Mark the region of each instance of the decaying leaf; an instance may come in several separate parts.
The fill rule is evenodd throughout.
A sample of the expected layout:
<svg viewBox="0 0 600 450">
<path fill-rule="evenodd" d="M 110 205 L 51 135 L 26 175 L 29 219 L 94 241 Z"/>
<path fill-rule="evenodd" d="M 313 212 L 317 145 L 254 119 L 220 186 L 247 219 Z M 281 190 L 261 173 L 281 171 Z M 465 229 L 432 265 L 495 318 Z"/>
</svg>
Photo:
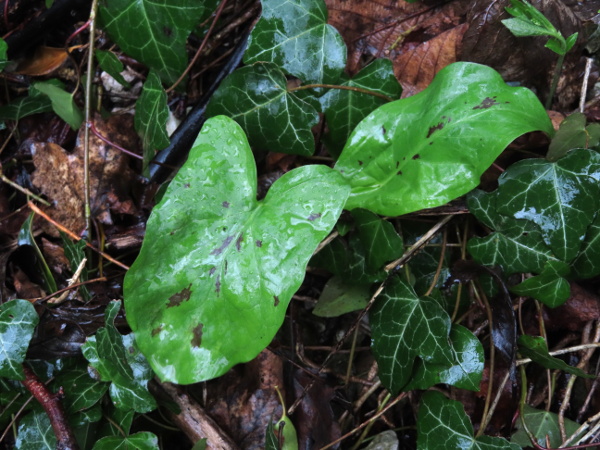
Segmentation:
<svg viewBox="0 0 600 450">
<path fill-rule="evenodd" d="M 52 143 L 32 142 L 30 148 L 36 169 L 32 175 L 32 182 L 53 203 L 48 212 L 53 218 L 78 234 L 85 228 L 83 209 L 83 129 L 78 135 L 76 150 L 71 154 L 58 145 Z M 125 214 L 135 214 L 135 208 L 126 191 L 132 179 L 128 156 L 92 134 L 90 138 L 90 197 L 92 201 L 92 214 L 99 221 L 106 224 L 112 223 L 110 210 Z M 113 116 L 106 121 L 99 117 L 95 117 L 95 126 L 99 133 L 108 140 L 128 149 L 135 149 L 137 145 L 137 138 L 133 132 L 132 120 L 130 116 Z M 57 231 L 50 231 L 55 236 Z"/>
</svg>

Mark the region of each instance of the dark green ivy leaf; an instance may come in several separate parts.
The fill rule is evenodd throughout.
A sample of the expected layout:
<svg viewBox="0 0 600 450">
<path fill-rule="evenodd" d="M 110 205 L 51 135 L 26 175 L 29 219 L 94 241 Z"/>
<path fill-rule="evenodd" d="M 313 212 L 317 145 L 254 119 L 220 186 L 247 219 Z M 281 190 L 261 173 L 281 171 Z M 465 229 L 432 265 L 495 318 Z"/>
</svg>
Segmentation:
<svg viewBox="0 0 600 450">
<path fill-rule="evenodd" d="M 90 336 L 82 347 L 83 354 L 90 364 L 99 374 L 102 381 L 111 381 L 110 390 L 111 399 L 116 407 L 122 409 L 132 409 L 138 412 L 149 412 L 156 408 L 156 402 L 148 390 L 147 385 L 153 374 L 145 359 L 136 347 L 131 334 L 124 336 L 119 333 L 114 324 L 114 320 L 121 306 L 121 301 L 111 301 L 107 307 L 106 312 L 105 327 L 99 329 L 95 336 Z"/>
<path fill-rule="evenodd" d="M 125 80 L 121 74 L 124 70 L 124 65 L 113 52 L 96 49 L 95 51 L 95 55 L 98 61 L 100 68 L 111 76 L 119 83 L 123 86 L 129 88 L 130 84 Z"/>
<path fill-rule="evenodd" d="M 518 340 L 519 351 L 522 356 L 529 358 L 533 361 L 548 369 L 557 369 L 575 375 L 586 378 L 595 378 L 595 376 L 587 374 L 580 369 L 570 366 L 563 361 L 550 355 L 549 352 L 546 341 L 544 338 L 537 336 L 521 335 Z"/>
<path fill-rule="evenodd" d="M 35 328 L 37 326 L 39 319 L 34 307 L 28 300 L 16 299 L 0 304 L 0 376 L 5 377 L 10 379 L 21 380 L 25 378 L 22 366 L 31 339 Z"/>
<path fill-rule="evenodd" d="M 520 161 L 514 164 L 500 176 L 497 203 L 497 212 L 518 219 L 528 220 L 539 226 L 545 241 L 558 259 L 567 263 L 574 259 L 579 251 L 587 229 L 595 217 L 600 199 L 600 186 L 598 182 L 600 171 L 600 154 L 590 150 L 578 149 L 569 152 L 566 156 L 555 162 L 538 159 L 529 159 Z"/>
<path fill-rule="evenodd" d="M 327 24 L 327 8 L 323 0 L 262 0 L 262 14 L 250 37 L 248 48 L 244 56 L 244 63 L 271 62 L 282 68 L 285 72 L 298 78 L 306 84 L 333 84 L 337 82 L 346 65 L 346 47 L 339 33 L 332 26 Z"/>
<path fill-rule="evenodd" d="M 523 410 L 523 417 L 528 429 L 536 438 L 538 445 L 545 449 L 549 443 L 549 448 L 559 448 L 563 441 L 561 437 L 558 414 L 548 411 L 535 409 L 528 405 L 524 405 Z M 525 447 L 531 447 L 531 442 L 529 436 L 523 426 L 523 422 L 520 417 L 516 422 L 517 432 L 511 438 L 512 443 Z M 578 430 L 579 424 L 567 418 L 563 418 L 566 435 L 570 436 Z"/>
<path fill-rule="evenodd" d="M 156 435 L 150 432 L 139 432 L 125 437 L 121 436 L 110 436 L 100 439 L 94 446 L 92 450 L 128 450 L 132 449 L 143 450 L 159 450 L 158 439 Z"/>
<path fill-rule="evenodd" d="M 329 131 L 323 139 L 333 157 L 338 157 L 352 131 L 364 117 L 383 104 L 388 102 L 383 98 L 355 91 L 338 89 L 331 89 L 319 99 L 326 118 Z M 387 96 L 394 100 L 400 97 L 402 90 L 394 74 L 391 61 L 387 59 L 377 59 L 364 68 L 350 80 L 346 75 L 341 75 L 345 81 L 338 83 L 343 86 L 356 87 Z"/>
<path fill-rule="evenodd" d="M 225 79 L 213 96 L 207 108 L 206 116 L 226 115 L 236 121 L 244 130 L 252 146 L 261 150 L 309 156 L 314 153 L 315 145 L 311 128 L 319 121 L 318 112 L 308 103 L 287 91 L 285 76 L 274 63 L 257 63 L 237 70 Z"/>
<path fill-rule="evenodd" d="M 412 288 L 397 277 L 393 277 L 388 282 L 370 313 L 370 320 L 372 331 L 372 349 L 379 368 L 379 376 L 384 386 L 393 394 L 399 392 L 409 381 L 416 357 L 435 364 L 453 365 L 453 350 L 449 342 L 450 326 L 450 318 L 437 301 L 429 297 L 418 297 Z"/>
<path fill-rule="evenodd" d="M 15 445 L 15 449 L 22 450 L 55 450 L 57 441 L 49 419 L 47 414 L 43 411 L 41 407 L 35 407 L 34 410 L 20 420 Z"/>
<path fill-rule="evenodd" d="M 176 0 L 169 2 L 156 2 L 148 0 L 131 1 L 127 0 L 102 0 L 99 10 L 103 26 L 111 37 L 125 53 L 138 60 L 157 72 L 163 82 L 173 84 L 186 68 L 188 59 L 185 47 L 188 36 L 204 15 L 211 12 L 217 4 L 217 0 L 208 0 L 201 2 L 193 0 Z"/>
<path fill-rule="evenodd" d="M 562 305 L 570 297 L 570 283 L 563 277 L 569 274 L 570 270 L 569 265 L 560 261 L 548 261 L 540 274 L 530 278 L 515 286 L 511 287 L 511 292 L 521 296 L 527 296 L 538 300 L 552 308 Z"/>
<path fill-rule="evenodd" d="M 452 347 L 452 365 L 436 364 L 421 360 L 417 361 L 415 371 L 410 382 L 403 390 L 407 391 L 417 389 L 425 390 L 434 385 L 444 383 L 462 389 L 466 389 L 479 392 L 484 366 L 485 358 L 482 344 L 473 333 L 466 328 L 459 325 L 453 325 L 450 334 L 450 339 Z"/>
<path fill-rule="evenodd" d="M 147 171 L 147 167 L 150 161 L 154 156 L 156 151 L 166 148 L 169 144 L 169 139 L 166 128 L 169 113 L 167 103 L 167 97 L 166 93 L 162 87 L 161 81 L 156 73 L 151 71 L 148 76 L 140 96 L 136 103 L 136 109 L 134 123 L 135 129 L 142 138 L 144 170 Z"/>
<path fill-rule="evenodd" d="M 424 450 L 446 450 L 450 449 L 473 450 L 521 450 L 518 445 L 510 443 L 503 438 L 484 436 L 475 438 L 473 427 L 461 403 L 447 398 L 438 391 L 429 391 L 422 396 L 417 419 L 417 429 L 418 433 L 417 444 L 418 448 Z"/>
</svg>

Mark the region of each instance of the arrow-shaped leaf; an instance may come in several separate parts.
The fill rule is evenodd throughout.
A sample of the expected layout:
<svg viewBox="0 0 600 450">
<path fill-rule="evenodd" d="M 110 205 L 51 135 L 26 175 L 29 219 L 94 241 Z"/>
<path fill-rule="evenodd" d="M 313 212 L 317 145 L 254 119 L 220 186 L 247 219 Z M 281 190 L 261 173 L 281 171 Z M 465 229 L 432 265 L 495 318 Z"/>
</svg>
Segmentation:
<svg viewBox="0 0 600 450">
<path fill-rule="evenodd" d="M 291 171 L 274 183 L 263 201 L 256 201 L 256 168 L 252 153 L 242 130 L 232 119 L 221 116 L 207 120 L 186 162 L 170 185 L 148 221 L 146 236 L 139 256 L 127 274 L 124 284 L 124 295 L 128 322 L 135 333 L 137 343 L 160 378 L 181 384 L 192 383 L 219 376 L 235 364 L 252 359 L 267 346 L 281 325 L 289 301 L 302 282 L 307 263 L 318 244 L 335 225 L 350 190 L 338 173 L 325 166 L 305 166 Z"/>
</svg>

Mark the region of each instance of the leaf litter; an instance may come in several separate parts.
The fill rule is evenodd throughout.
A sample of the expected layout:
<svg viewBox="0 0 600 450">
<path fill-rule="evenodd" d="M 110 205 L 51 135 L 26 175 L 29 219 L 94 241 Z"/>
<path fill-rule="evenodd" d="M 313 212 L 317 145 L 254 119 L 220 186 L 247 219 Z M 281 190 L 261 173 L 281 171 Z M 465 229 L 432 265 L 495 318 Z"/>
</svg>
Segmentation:
<svg viewBox="0 0 600 450">
<path fill-rule="evenodd" d="M 369 347 L 372 336 L 390 338 L 389 330 L 379 331 L 381 312 L 391 304 L 398 281 L 386 287 L 386 302 L 378 304 L 368 319 L 356 320 L 379 281 L 388 277 L 381 266 L 394 262 L 413 241 L 406 238 L 416 229 L 417 239 L 437 222 L 428 214 L 416 210 L 407 217 L 384 218 L 387 239 L 396 243 L 374 257 L 369 251 L 382 245 L 375 232 L 361 229 L 360 213 L 343 214 L 334 231 L 340 236 L 309 262 L 304 281 L 293 295 L 282 327 L 268 348 L 251 361 L 204 385 L 190 385 L 187 411 L 168 412 L 180 429 L 163 448 L 181 448 L 202 438 L 190 423 L 209 424 L 206 412 L 215 420 L 203 435 L 245 448 L 263 448 L 267 427 L 281 416 L 282 407 L 274 391 L 277 385 L 295 412 L 291 415 L 301 448 L 350 448 L 360 435 L 360 429 L 340 444 L 331 444 L 360 425 L 369 439 L 401 427 L 407 431 L 396 434 L 401 448 L 432 448 L 452 441 L 458 435 L 439 436 L 432 432 L 450 410 L 450 425 L 467 437 L 474 448 L 514 448 L 527 442 L 521 426 L 510 444 L 512 425 L 507 419 L 519 409 L 515 399 L 523 379 L 502 383 L 512 364 L 490 355 L 497 331 L 486 312 L 486 302 L 498 301 L 497 288 L 483 275 L 475 282 L 458 285 L 451 276 L 450 263 L 470 253 L 474 259 L 503 268 L 512 287 L 542 275 L 549 260 L 576 258 L 572 274 L 559 273 L 570 287 L 570 296 L 562 306 L 551 308 L 513 294 L 520 332 L 535 336 L 546 333 L 547 347 L 537 362 L 553 361 L 547 350 L 598 342 L 598 308 L 595 247 L 598 226 L 589 216 L 578 226 L 588 233 L 568 248 L 563 240 L 542 234 L 545 216 L 516 216 L 509 201 L 497 206 L 474 196 L 468 203 L 479 222 L 454 218 L 446 232 L 437 234 L 396 276 L 411 285 L 410 301 L 428 300 L 419 306 L 435 305 L 436 314 L 461 325 L 443 326 L 445 357 L 411 349 L 409 365 L 399 365 L 407 374 L 389 381 L 385 362 L 377 364 Z M 344 2 L 326 1 L 330 23 L 339 31 L 348 48 L 347 76 L 327 75 L 332 83 L 344 84 L 377 57 L 389 58 L 405 99 L 427 88 L 440 70 L 458 60 L 485 62 L 501 72 L 505 79 L 536 88 L 543 97 L 554 61 L 535 40 L 516 39 L 498 24 L 506 2 L 464 1 L 434 2 Z M 35 300 L 46 295 L 29 264 L 15 254 L 17 233 L 28 215 L 25 196 L 3 183 L 0 187 L 0 291 L 3 303 L 26 297 L 34 306 L 40 321 L 26 357 L 49 361 L 36 367 L 40 373 L 64 375 L 63 362 L 77 360 L 87 336 L 87 352 L 96 368 L 70 369 L 92 383 L 110 384 L 110 409 L 90 393 L 85 408 L 69 412 L 89 423 L 98 423 L 103 410 L 127 435 L 134 415 L 118 409 L 123 400 L 144 411 L 152 408 L 152 397 L 140 385 L 147 382 L 148 369 L 129 335 L 129 326 L 113 300 L 122 297 L 123 271 L 97 258 L 87 277 L 102 280 L 89 285 L 91 301 L 76 293 L 64 304 L 53 308 Z M 43 115 L 22 118 L 18 128 L 1 153 L 3 172 L 14 182 L 50 201 L 44 212 L 76 235 L 84 231 L 82 127 L 76 134 L 46 111 Z M 92 135 L 90 150 L 90 187 L 94 245 L 109 244 L 109 250 L 130 265 L 138 253 L 156 188 L 141 183 L 142 166 L 114 146 Z M 593 382 L 578 380 L 577 388 L 584 396 L 571 396 L 564 373 L 556 374 L 565 391 L 551 393 L 539 365 L 525 372 L 531 393 L 523 417 L 530 418 L 537 439 L 551 433 L 552 443 L 563 442 L 555 435 L 564 416 L 568 434 L 577 426 L 598 409 Z M 258 177 L 269 178 L 273 168 L 279 176 L 299 166 L 338 157 L 344 145 L 328 142 L 338 131 L 312 119 L 298 128 L 304 133 L 297 156 L 272 165 L 280 142 L 288 146 L 285 123 L 271 139 L 256 141 Z M 37 216 L 32 232 L 58 285 L 64 288 L 74 272 L 56 228 Z M 110 142 L 140 155 L 142 151 L 130 115 L 94 116 L 95 130 Z M 581 24 L 595 8 L 574 11 L 566 1 L 533 1 L 566 36 L 581 29 Z M 568 114 L 579 97 L 580 46 L 566 64 L 554 108 Z M 333 272 L 340 298 L 360 294 L 357 307 L 343 307 L 321 318 L 310 313 L 331 282 Z M 253 250 L 268 249 L 270 236 L 250 240 L 247 233 L 225 234 L 222 240 L 211 242 L 210 250 L 233 255 L 252 243 Z M 213 48 L 191 71 L 187 87 L 192 98 L 209 84 L 204 73 L 220 56 Z M 197 279 L 180 283 L 161 300 L 170 308 L 180 308 L 193 299 Z M 42 437 L 51 430 L 39 410 L 21 420 L 16 442 L 22 442 L 27 429 Z M 208 323 L 196 321 L 185 345 L 198 350 L 211 341 Z M 590 374 L 598 357 L 575 353 L 559 360 Z M 499 161 L 508 172 L 512 163 L 540 150 L 513 146 Z M 122 52 L 117 48 L 111 50 L 129 67 L 145 73 L 138 53 Z M 62 56 L 28 73 L 35 79 L 70 62 Z M 224 295 L 227 272 L 235 267 L 225 260 L 220 278 L 211 286 Z M 154 434 L 131 434 L 128 439 L 157 449 Z M 443 133 L 446 122 L 431 122 L 421 132 L 429 138 Z M 280 95 L 302 103 L 308 99 L 282 85 Z M 269 297 L 269 307 L 280 308 L 290 300 L 277 293 Z M 225 21 L 242 17 L 244 6 L 235 1 Z M 307 211 L 301 220 L 319 223 L 324 211 Z M 179 75 L 159 64 L 155 67 L 167 82 Z M 498 391 L 500 400 L 491 418 L 483 413 Z M 162 436 L 163 431 L 138 417 L 134 423 Z M 289 66 L 279 77 L 310 76 Z M 170 93 L 170 105 L 186 104 L 181 92 Z M 567 413 L 548 401 L 569 403 L 572 411 Z M 318 102 L 302 105 L 316 118 Z M 412 375 L 411 395 L 399 391 Z M 115 350 L 122 358 L 115 362 L 102 351 Z M 222 210 L 235 208 L 233 200 L 221 199 Z M 177 36 L 177 65 L 181 66 L 181 36 Z M 444 393 L 418 393 L 434 384 Z M 340 344 L 340 338 L 350 330 L 352 344 Z M 390 399 L 377 378 L 378 370 L 382 383 L 396 395 Z M 491 97 L 481 100 L 481 107 L 497 105 Z M 460 385 L 454 376 L 457 367 L 464 369 Z M 199 37 L 192 35 L 187 44 L 197 48 Z M 233 43 L 237 31 L 234 25 L 227 30 Z M 536 414 L 548 409 L 544 421 L 537 422 Z M 201 209 L 199 197 L 185 201 Z M 123 30 L 107 29 L 114 40 Z M 162 325 L 152 328 L 155 337 L 163 333 Z M 476 432 L 484 420 L 486 437 Z M 158 378 L 147 385 L 155 394 Z M 70 395 L 77 390 L 61 380 Z M 165 386 L 172 399 L 180 394 Z M 158 31 L 167 36 L 173 31 L 168 27 Z M 156 314 L 152 307 L 138 314 Z M 494 317 L 500 328 L 509 325 Z M 470 343 L 481 346 L 469 353 Z M 260 152 L 272 151 L 263 161 Z M 105 309 L 111 317 L 104 323 Z"/>
</svg>

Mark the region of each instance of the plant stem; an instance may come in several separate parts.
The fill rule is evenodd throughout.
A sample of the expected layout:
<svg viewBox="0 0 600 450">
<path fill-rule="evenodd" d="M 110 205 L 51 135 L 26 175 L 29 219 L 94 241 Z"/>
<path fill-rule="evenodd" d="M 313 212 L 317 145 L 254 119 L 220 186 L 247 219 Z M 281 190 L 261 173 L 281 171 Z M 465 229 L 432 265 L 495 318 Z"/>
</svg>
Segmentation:
<svg viewBox="0 0 600 450">
<path fill-rule="evenodd" d="M 545 107 L 548 111 L 550 109 L 552 102 L 560 77 L 561 72 L 565 57 L 564 53 L 563 55 L 559 55 L 559 57 L 556 63 L 553 76 L 552 82 L 548 96 L 545 103 Z"/>
<path fill-rule="evenodd" d="M 361 93 L 378 97 L 383 99 L 389 102 L 394 100 L 394 99 L 383 94 L 365 89 L 357 87 L 351 86 L 333 85 L 327 84 L 310 84 L 288 89 L 288 92 L 293 92 L 301 90 L 311 89 L 318 88 L 325 88 L 343 90 L 347 90 Z"/>
</svg>

